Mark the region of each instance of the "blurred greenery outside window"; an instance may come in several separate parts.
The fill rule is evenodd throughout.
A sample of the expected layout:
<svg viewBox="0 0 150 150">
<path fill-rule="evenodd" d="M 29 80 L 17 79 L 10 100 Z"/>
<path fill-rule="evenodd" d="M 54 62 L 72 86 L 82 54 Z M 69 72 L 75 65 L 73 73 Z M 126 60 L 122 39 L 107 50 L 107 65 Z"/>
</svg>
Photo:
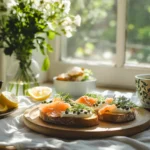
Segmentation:
<svg viewBox="0 0 150 150">
<path fill-rule="evenodd" d="M 145 63 L 150 64 L 150 0 L 128 0 L 127 11 L 127 28 L 126 26 L 127 31 L 126 50 L 126 62 L 129 63 L 136 64 L 141 63 L 141 64 Z"/>
<path fill-rule="evenodd" d="M 82 19 L 81 28 L 80 26 L 74 36 L 68 39 L 67 40 L 65 48 L 67 49 L 61 57 L 62 60 L 69 61 L 73 59 L 78 61 L 85 60 L 108 63 L 110 64 L 116 62 L 116 57 L 119 55 L 116 55 L 116 45 L 117 39 L 116 41 L 117 31 L 117 15 L 117 5 L 118 1 L 116 0 L 75 0 L 71 0 L 72 4 L 72 10 L 71 8 L 72 13 L 77 13 L 81 15 Z M 126 39 L 124 47 L 125 47 L 125 57 L 124 64 L 135 64 L 150 63 L 150 0 L 126 0 L 127 4 L 126 13 Z"/>
</svg>

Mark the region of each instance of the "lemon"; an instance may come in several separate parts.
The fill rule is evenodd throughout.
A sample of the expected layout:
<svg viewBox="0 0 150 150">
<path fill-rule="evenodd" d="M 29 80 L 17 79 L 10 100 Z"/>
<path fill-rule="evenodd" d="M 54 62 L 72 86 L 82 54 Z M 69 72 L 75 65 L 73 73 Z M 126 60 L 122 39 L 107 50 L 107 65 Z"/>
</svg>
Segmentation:
<svg viewBox="0 0 150 150">
<path fill-rule="evenodd" d="M 50 97 L 52 93 L 52 89 L 48 87 L 44 86 L 39 86 L 35 87 L 28 89 L 28 93 L 31 97 L 32 98 L 35 100 L 40 101 L 45 100 Z"/>
<path fill-rule="evenodd" d="M 14 108 L 18 107 L 18 99 L 16 95 L 12 93 L 7 91 L 3 91 L 2 93 L 1 91 L 0 99 L 0 103 L 4 105 L 7 105 L 8 109 Z"/>
<path fill-rule="evenodd" d="M 5 113 L 8 109 L 7 105 L 4 105 L 0 104 L 0 113 Z"/>
</svg>

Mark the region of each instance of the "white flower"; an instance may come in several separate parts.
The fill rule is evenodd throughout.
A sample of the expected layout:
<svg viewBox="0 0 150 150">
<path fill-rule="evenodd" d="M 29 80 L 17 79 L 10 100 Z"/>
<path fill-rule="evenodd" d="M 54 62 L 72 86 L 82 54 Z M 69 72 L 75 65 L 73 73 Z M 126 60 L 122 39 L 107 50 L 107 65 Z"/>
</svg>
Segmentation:
<svg viewBox="0 0 150 150">
<path fill-rule="evenodd" d="M 48 10 L 50 10 L 50 5 L 48 4 L 44 7 Z"/>
<path fill-rule="evenodd" d="M 40 6 L 40 0 L 34 0 L 34 7 L 37 8 Z"/>
<path fill-rule="evenodd" d="M 70 17 L 66 17 L 66 19 L 65 17 L 61 24 L 62 26 L 66 26 L 72 24 L 72 21 Z"/>
<path fill-rule="evenodd" d="M 14 0 L 4 0 L 4 3 L 8 9 L 11 9 L 12 7 L 17 5 L 16 1 Z"/>
<path fill-rule="evenodd" d="M 82 25 L 81 24 L 81 19 L 80 15 L 76 15 L 78 16 L 75 16 L 74 20 L 74 24 L 78 26 Z"/>
<path fill-rule="evenodd" d="M 43 0 L 44 2 L 51 3 L 60 2 L 60 0 Z"/>
<path fill-rule="evenodd" d="M 49 29 L 54 31 L 54 30 L 53 26 L 51 22 L 47 22 L 47 26 L 48 24 Z"/>
<path fill-rule="evenodd" d="M 64 7 L 64 11 L 67 15 L 69 13 L 70 9 L 70 0 L 62 0 L 62 7 Z"/>
<path fill-rule="evenodd" d="M 66 26 L 64 29 L 66 33 L 65 34 L 67 38 L 68 36 L 68 38 L 72 36 L 73 28 L 70 26 Z"/>
<path fill-rule="evenodd" d="M 72 33 L 69 31 L 67 31 L 65 35 L 67 35 L 65 36 L 69 38 L 72 37 Z"/>
</svg>

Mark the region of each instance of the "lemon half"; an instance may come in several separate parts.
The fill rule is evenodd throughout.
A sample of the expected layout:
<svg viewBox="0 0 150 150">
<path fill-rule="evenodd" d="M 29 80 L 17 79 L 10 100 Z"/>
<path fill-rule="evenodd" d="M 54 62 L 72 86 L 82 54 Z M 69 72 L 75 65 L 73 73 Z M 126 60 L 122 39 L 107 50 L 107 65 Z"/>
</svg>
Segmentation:
<svg viewBox="0 0 150 150">
<path fill-rule="evenodd" d="M 31 97 L 32 98 L 35 100 L 40 101 L 45 100 L 50 97 L 52 93 L 52 89 L 50 87 L 42 86 L 37 86 L 39 87 L 35 87 L 28 89 L 28 93 Z"/>
<path fill-rule="evenodd" d="M 7 91 L 3 91 L 0 96 L 0 102 L 2 105 L 6 105 L 8 108 L 9 109 L 18 107 L 18 100 L 17 96 L 12 93 Z"/>
<path fill-rule="evenodd" d="M 4 113 L 7 112 L 8 109 L 7 105 L 4 105 L 0 104 L 0 113 Z"/>
</svg>

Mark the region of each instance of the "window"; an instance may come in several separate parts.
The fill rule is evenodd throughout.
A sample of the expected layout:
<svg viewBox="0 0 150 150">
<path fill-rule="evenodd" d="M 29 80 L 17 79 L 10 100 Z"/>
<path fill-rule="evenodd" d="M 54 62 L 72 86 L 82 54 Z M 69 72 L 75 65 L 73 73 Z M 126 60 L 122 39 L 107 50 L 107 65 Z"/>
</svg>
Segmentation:
<svg viewBox="0 0 150 150">
<path fill-rule="evenodd" d="M 51 65 L 49 77 L 52 81 L 53 76 L 66 71 L 68 67 L 78 65 L 93 70 L 94 75 L 97 79 L 97 85 L 100 86 L 110 87 L 135 88 L 134 79 L 135 74 L 150 73 L 150 55 L 149 42 L 150 30 L 149 26 L 150 22 L 150 4 L 149 0 L 107 0 L 78 0 L 74 1 L 72 0 L 72 11 L 76 13 L 80 13 L 83 22 L 81 26 L 77 31 L 74 36 L 70 39 L 66 39 L 63 37 L 56 39 L 55 44 L 54 42 L 55 52 L 51 56 Z"/>
<path fill-rule="evenodd" d="M 73 37 L 67 40 L 66 47 L 66 51 L 64 57 L 62 54 L 61 59 L 67 61 L 69 61 L 73 59 L 77 61 L 87 60 L 90 61 L 97 63 L 105 63 L 110 64 L 114 62 L 115 54 L 116 56 L 116 24 L 117 16 L 116 11 L 117 13 L 117 1 L 115 0 L 99 0 L 101 1 L 95 0 L 97 1 L 87 0 L 77 1 L 77 2 L 72 0 L 72 13 L 79 13 L 82 18 L 82 25 L 74 35 Z M 76 7 L 79 6 L 80 4 L 80 7 Z"/>
<path fill-rule="evenodd" d="M 141 1 L 140 0 L 136 1 L 132 0 L 128 0 L 127 13 L 127 31 L 126 50 L 126 63 L 130 65 L 132 64 L 139 65 L 146 65 L 150 64 L 150 40 L 149 42 L 150 36 L 150 2 L 149 0 L 145 0 Z"/>
</svg>

